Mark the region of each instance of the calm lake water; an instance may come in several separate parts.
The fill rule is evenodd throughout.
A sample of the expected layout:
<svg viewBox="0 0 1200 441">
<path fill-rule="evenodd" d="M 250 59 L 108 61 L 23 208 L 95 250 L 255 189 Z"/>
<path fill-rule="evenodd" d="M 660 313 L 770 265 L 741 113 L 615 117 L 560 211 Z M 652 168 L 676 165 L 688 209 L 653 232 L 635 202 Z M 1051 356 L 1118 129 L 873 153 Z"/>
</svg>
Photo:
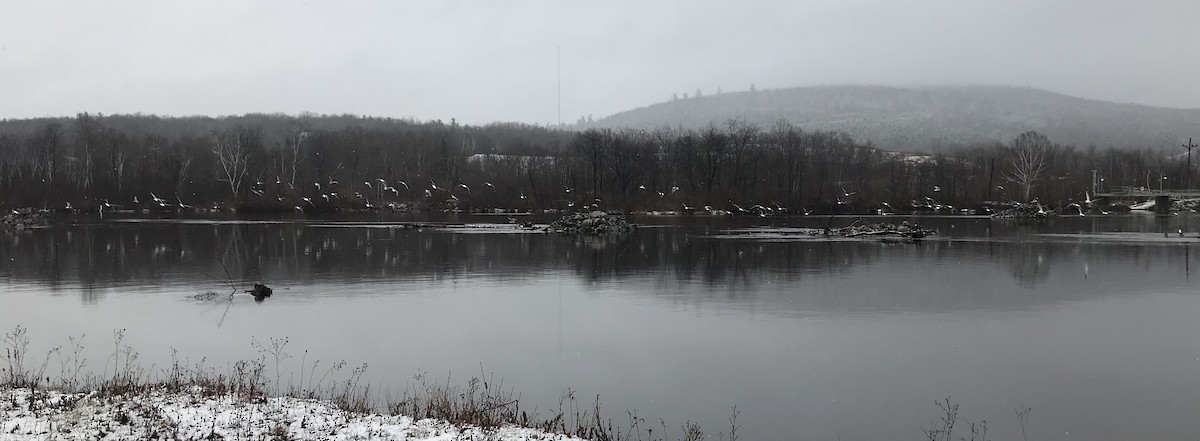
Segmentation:
<svg viewBox="0 0 1200 441">
<path fill-rule="evenodd" d="M 674 439 L 685 420 L 698 421 L 707 434 L 727 433 L 731 405 L 739 406 L 742 439 L 923 439 L 921 429 L 940 416 L 933 402 L 949 395 L 967 420 L 987 420 L 991 439 L 1019 438 L 1016 409 L 1029 405 L 1028 439 L 1063 440 L 1182 439 L 1200 434 L 1200 299 L 1191 276 L 1200 217 L 1131 215 L 1060 219 L 1046 225 L 1019 226 L 975 218 L 888 218 L 916 221 L 941 233 L 921 244 L 799 240 L 771 236 L 719 237 L 721 230 L 754 226 L 818 226 L 829 219 L 637 218 L 648 225 L 620 241 L 586 240 L 556 235 L 504 233 L 485 228 L 455 231 L 398 229 L 368 222 L 415 220 L 405 217 L 249 221 L 232 219 L 149 220 L 74 218 L 39 231 L 0 237 L 0 328 L 27 327 L 40 352 L 83 334 L 90 368 L 101 372 L 112 349 L 112 329 L 123 329 L 145 366 L 168 364 L 172 347 L 193 363 L 206 356 L 209 366 L 257 357 L 251 338 L 287 337 L 293 376 L 301 358 L 369 364 L 366 377 L 376 389 L 402 390 L 422 370 L 431 378 L 463 383 L 482 368 L 522 394 L 522 405 L 557 409 L 560 394 L 571 387 L 586 405 L 599 393 L 606 416 L 623 423 L 628 409 L 653 422 L 664 419 Z M 227 294 L 226 273 L 235 280 L 270 284 L 276 294 L 260 304 L 243 293 L 231 303 L 198 301 L 190 296 L 210 290 Z M 464 216 L 443 220 L 472 223 L 505 222 L 505 218 Z M 1183 227 L 1191 238 L 1161 235 Z M 847 225 L 855 218 L 837 218 L 833 225 Z"/>
</svg>

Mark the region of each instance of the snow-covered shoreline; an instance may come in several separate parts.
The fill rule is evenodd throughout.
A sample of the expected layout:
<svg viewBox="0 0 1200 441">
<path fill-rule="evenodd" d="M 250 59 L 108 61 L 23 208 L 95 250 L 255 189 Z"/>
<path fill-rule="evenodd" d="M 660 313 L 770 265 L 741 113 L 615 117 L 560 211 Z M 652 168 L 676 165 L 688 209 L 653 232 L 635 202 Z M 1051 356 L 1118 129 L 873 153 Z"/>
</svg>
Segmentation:
<svg viewBox="0 0 1200 441">
<path fill-rule="evenodd" d="M 197 387 L 187 391 L 175 393 L 160 388 L 127 395 L 106 396 L 96 393 L 68 393 L 18 388 L 0 390 L 0 441 L 59 439 L 71 440 L 214 439 L 364 440 L 371 439 L 400 440 L 555 440 L 566 441 L 580 439 L 533 429 L 511 426 L 489 429 L 474 427 L 459 427 L 444 421 L 431 419 L 415 420 L 409 417 L 345 412 L 331 401 L 300 399 L 288 397 L 264 398 L 205 394 Z"/>
</svg>

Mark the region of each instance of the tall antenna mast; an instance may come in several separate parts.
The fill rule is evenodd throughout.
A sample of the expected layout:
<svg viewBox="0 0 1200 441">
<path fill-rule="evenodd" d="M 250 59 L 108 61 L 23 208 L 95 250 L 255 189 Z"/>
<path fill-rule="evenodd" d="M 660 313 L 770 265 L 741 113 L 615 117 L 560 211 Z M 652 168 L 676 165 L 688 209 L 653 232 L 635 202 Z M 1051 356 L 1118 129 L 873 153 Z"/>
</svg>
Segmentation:
<svg viewBox="0 0 1200 441">
<path fill-rule="evenodd" d="M 560 128 L 562 124 L 561 121 L 561 46 L 557 46 L 556 49 L 557 63 L 556 67 L 557 85 L 557 123 Z"/>
</svg>

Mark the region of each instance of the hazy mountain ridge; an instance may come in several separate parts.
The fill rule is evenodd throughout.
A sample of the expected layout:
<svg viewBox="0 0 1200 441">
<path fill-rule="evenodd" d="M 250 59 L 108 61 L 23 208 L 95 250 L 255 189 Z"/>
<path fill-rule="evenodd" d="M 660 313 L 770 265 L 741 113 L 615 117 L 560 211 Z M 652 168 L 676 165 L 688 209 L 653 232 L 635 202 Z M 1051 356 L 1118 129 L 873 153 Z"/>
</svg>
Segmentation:
<svg viewBox="0 0 1200 441">
<path fill-rule="evenodd" d="M 955 86 L 906 88 L 879 86 L 820 86 L 727 93 L 680 99 L 618 113 L 596 121 L 590 126 L 652 128 L 664 126 L 694 128 L 739 117 L 767 128 L 782 118 L 807 129 L 844 131 L 858 139 L 870 141 L 882 148 L 907 151 L 938 150 L 956 145 L 1009 141 L 1021 133 L 1035 129 L 1062 144 L 1109 146 L 1121 148 L 1172 147 L 1200 134 L 1200 109 L 1178 109 L 1116 103 L 1072 97 L 1038 89 L 1001 86 Z"/>
</svg>

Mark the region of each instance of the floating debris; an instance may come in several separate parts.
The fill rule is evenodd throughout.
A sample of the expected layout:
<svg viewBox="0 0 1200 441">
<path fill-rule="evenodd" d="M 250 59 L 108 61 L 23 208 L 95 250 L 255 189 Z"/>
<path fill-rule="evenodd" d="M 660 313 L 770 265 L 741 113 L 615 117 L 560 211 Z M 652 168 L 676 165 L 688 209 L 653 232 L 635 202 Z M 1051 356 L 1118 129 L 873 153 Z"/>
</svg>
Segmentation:
<svg viewBox="0 0 1200 441">
<path fill-rule="evenodd" d="M 13 210 L 0 219 L 0 232 L 7 233 L 23 231 L 31 228 L 42 227 L 48 225 L 46 215 L 44 211 L 27 208 Z"/>
<path fill-rule="evenodd" d="M 601 211 L 594 211 L 587 213 L 581 213 L 565 216 L 545 227 L 545 231 L 549 232 L 567 234 L 602 235 L 622 234 L 631 232 L 637 227 L 621 216 L 613 216 Z"/>
<path fill-rule="evenodd" d="M 886 242 L 895 242 L 910 243 L 919 241 L 929 236 L 937 234 L 935 230 L 928 229 L 905 221 L 898 224 L 886 223 L 860 224 L 861 219 L 847 226 L 841 227 L 827 226 L 823 228 L 794 228 L 790 227 L 772 228 L 757 227 L 741 229 L 725 230 L 720 234 L 708 237 L 717 238 L 736 239 L 741 238 L 761 240 L 819 240 L 874 239 Z"/>
<path fill-rule="evenodd" d="M 193 300 L 196 300 L 202 302 L 212 301 L 219 297 L 219 294 L 214 291 L 210 290 L 203 292 L 194 294 L 190 296 Z"/>
</svg>

